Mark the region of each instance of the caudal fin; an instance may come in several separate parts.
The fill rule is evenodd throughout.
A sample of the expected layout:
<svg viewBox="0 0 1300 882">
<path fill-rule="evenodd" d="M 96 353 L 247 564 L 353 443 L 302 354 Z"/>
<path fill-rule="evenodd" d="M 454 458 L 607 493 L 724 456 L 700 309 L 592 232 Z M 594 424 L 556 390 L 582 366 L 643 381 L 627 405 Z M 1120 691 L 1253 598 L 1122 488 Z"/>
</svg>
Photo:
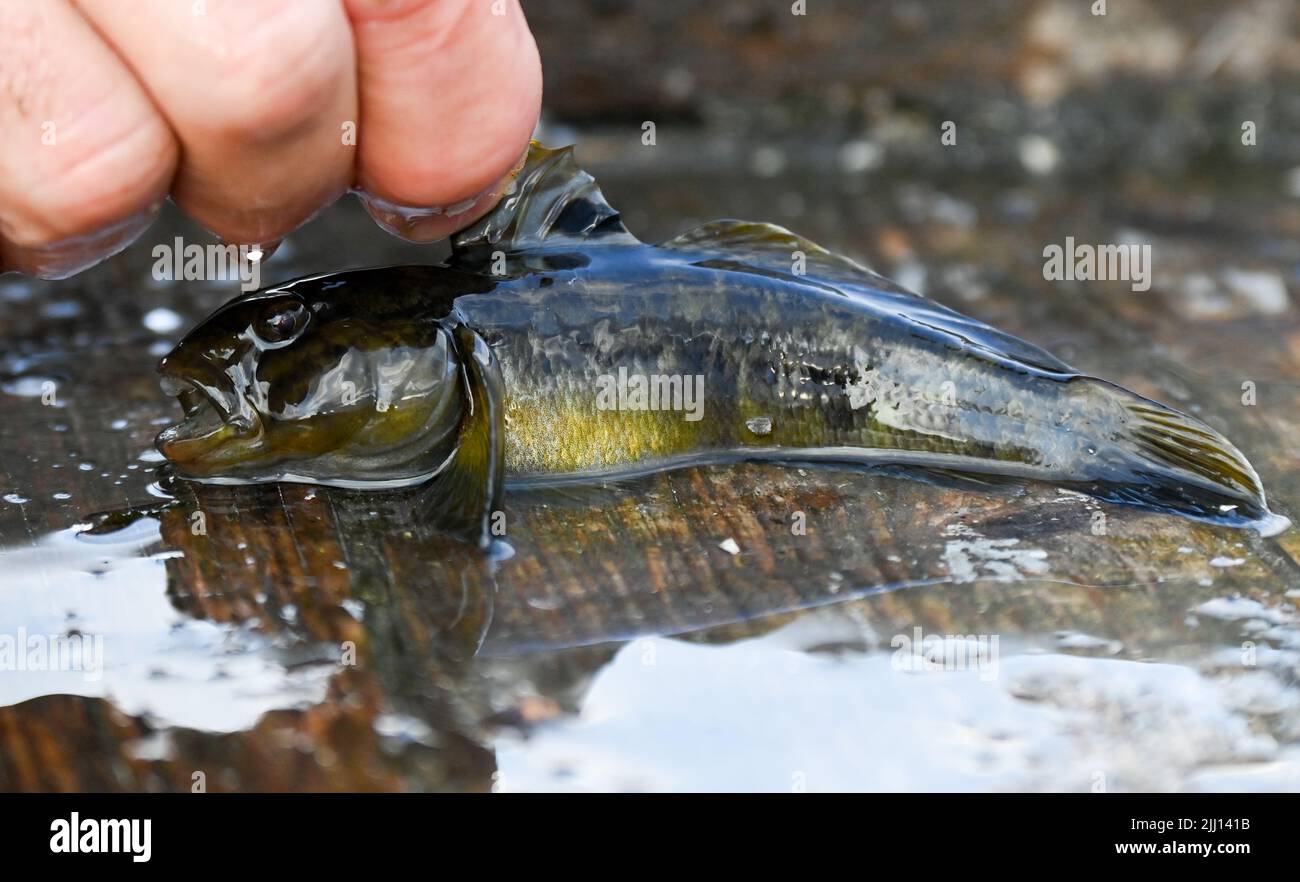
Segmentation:
<svg viewBox="0 0 1300 882">
<path fill-rule="evenodd" d="M 1224 523 L 1247 524 L 1269 535 L 1289 526 L 1288 520 L 1273 514 L 1267 508 L 1263 486 L 1254 468 L 1240 451 L 1217 431 L 1199 420 L 1114 386 L 1120 394 L 1128 418 L 1122 430 L 1122 444 L 1135 461 L 1129 464 L 1137 479 L 1128 485 L 1108 487 L 1108 495 L 1124 501 L 1172 509 L 1193 516 Z"/>
</svg>

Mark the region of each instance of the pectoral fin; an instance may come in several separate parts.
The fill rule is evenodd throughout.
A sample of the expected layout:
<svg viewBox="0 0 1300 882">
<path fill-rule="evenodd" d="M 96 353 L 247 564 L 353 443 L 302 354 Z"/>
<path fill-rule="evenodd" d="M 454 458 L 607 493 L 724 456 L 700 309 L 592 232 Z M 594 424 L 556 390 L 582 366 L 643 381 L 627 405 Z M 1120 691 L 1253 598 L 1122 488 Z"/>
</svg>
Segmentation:
<svg viewBox="0 0 1300 882">
<path fill-rule="evenodd" d="M 466 325 L 459 325 L 452 331 L 461 364 L 465 399 L 465 411 L 456 448 L 447 463 L 421 491 L 434 526 L 486 548 L 491 542 L 493 515 L 502 511 L 504 474 L 504 387 L 499 365 L 491 349 L 479 335 Z"/>
</svg>

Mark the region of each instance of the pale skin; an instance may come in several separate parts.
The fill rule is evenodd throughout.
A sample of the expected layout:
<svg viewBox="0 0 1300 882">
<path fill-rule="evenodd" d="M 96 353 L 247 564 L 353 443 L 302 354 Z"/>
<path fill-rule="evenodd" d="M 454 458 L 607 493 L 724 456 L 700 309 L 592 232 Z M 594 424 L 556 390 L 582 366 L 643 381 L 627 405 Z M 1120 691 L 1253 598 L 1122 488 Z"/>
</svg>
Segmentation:
<svg viewBox="0 0 1300 882">
<path fill-rule="evenodd" d="M 0 272 L 16 271 L 47 278 L 66 278 L 118 251 L 145 232 L 166 197 L 226 243 L 261 246 L 264 252 L 353 187 L 380 226 L 413 241 L 434 241 L 472 223 L 493 207 L 523 158 L 540 109 L 541 73 L 537 50 L 517 0 L 0 0 Z"/>
</svg>

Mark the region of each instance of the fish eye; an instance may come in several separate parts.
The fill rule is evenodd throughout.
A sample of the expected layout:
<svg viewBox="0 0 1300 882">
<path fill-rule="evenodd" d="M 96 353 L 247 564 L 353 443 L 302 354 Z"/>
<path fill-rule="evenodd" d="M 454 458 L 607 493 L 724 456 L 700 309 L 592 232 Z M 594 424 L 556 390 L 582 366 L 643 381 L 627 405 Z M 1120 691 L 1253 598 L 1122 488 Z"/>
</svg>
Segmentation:
<svg viewBox="0 0 1300 882">
<path fill-rule="evenodd" d="M 292 341 L 305 329 L 309 315 L 308 311 L 302 303 L 296 301 L 274 303 L 252 326 L 253 333 L 263 342 L 269 345 L 283 344 Z"/>
</svg>

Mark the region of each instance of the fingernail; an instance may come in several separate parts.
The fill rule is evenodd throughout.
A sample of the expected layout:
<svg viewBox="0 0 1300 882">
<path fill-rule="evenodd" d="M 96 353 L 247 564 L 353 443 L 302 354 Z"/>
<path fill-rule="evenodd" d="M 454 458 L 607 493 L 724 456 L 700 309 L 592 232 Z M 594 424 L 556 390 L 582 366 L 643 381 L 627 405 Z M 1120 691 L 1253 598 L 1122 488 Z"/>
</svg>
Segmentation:
<svg viewBox="0 0 1300 882">
<path fill-rule="evenodd" d="M 449 206 L 419 207 L 401 205 L 364 192 L 357 191 L 369 215 L 385 230 L 408 241 L 419 243 L 435 242 L 448 236 L 462 226 L 472 222 L 473 217 L 457 222 L 473 209 L 482 207 L 493 194 L 484 194 L 469 200 Z"/>
<path fill-rule="evenodd" d="M 410 206 L 394 202 L 356 188 L 356 192 L 370 216 L 387 231 L 411 242 L 426 243 L 438 241 L 470 225 L 484 215 L 512 185 L 526 158 L 526 152 L 510 171 L 490 187 L 474 197 L 446 206 Z"/>
<path fill-rule="evenodd" d="M 66 279 L 122 251 L 138 238 L 152 223 L 160 209 L 161 202 L 156 202 L 143 210 L 111 225 L 87 234 L 71 237 L 43 246 L 22 246 L 9 242 L 0 243 L 0 263 L 6 272 L 14 270 L 46 280 Z"/>
</svg>

